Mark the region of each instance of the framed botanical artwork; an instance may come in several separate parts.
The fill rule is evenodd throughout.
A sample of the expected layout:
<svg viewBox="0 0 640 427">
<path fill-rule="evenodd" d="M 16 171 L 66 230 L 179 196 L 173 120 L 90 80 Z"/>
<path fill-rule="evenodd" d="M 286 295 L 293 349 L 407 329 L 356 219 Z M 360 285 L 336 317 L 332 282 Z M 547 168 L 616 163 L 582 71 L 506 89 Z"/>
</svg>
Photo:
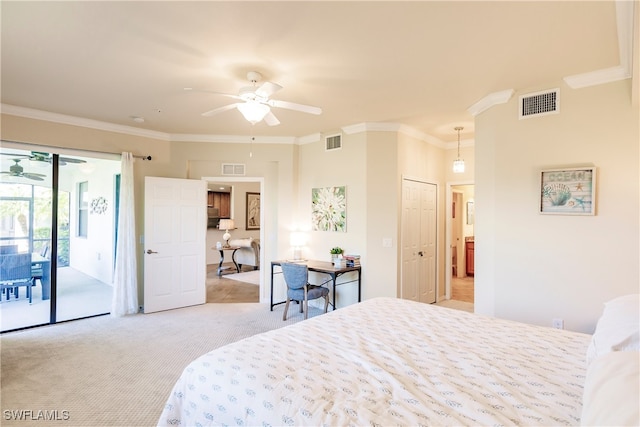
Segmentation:
<svg viewBox="0 0 640 427">
<path fill-rule="evenodd" d="M 312 188 L 312 229 L 315 231 L 331 231 L 346 232 L 346 186 L 336 187 Z"/>
<path fill-rule="evenodd" d="M 248 192 L 246 194 L 246 230 L 260 230 L 260 193 Z"/>
<path fill-rule="evenodd" d="M 583 167 L 581 168 L 547 169 L 541 171 L 540 180 L 540 214 L 546 214 L 571 215 L 595 215 L 596 191 L 596 167 Z"/>
</svg>

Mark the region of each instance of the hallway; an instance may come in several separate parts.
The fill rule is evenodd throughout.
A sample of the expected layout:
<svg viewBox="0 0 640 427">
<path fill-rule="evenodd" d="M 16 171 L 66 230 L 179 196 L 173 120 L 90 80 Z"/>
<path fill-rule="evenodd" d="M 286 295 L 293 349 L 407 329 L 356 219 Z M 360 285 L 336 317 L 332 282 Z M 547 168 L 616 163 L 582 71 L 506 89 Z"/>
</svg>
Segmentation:
<svg viewBox="0 0 640 427">
<path fill-rule="evenodd" d="M 454 300 L 472 303 L 474 303 L 474 276 L 468 276 L 463 278 L 451 277 L 451 299 Z"/>
</svg>

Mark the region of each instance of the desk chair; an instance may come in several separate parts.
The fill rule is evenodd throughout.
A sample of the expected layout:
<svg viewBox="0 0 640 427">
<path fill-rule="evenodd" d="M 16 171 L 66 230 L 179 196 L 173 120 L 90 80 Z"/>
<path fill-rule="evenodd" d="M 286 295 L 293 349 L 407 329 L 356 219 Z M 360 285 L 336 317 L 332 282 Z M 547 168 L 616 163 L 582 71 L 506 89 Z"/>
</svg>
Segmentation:
<svg viewBox="0 0 640 427">
<path fill-rule="evenodd" d="M 287 312 L 290 301 L 297 301 L 300 305 L 300 311 L 304 313 L 304 319 L 308 319 L 308 300 L 323 297 L 325 300 L 324 312 L 327 312 L 329 301 L 329 289 L 321 286 L 312 285 L 308 283 L 308 269 L 305 264 L 289 263 L 282 263 L 281 266 L 287 287 L 287 298 L 284 310 L 283 321 L 286 320 Z"/>
<path fill-rule="evenodd" d="M 31 269 L 31 253 L 23 253 L 21 254 L 6 254 L 0 255 L 0 288 L 6 292 L 6 299 L 10 300 L 10 294 L 9 290 L 12 290 L 17 300 L 19 296 L 18 290 L 20 286 L 25 286 L 29 303 L 32 304 L 32 289 L 33 281 Z"/>
</svg>

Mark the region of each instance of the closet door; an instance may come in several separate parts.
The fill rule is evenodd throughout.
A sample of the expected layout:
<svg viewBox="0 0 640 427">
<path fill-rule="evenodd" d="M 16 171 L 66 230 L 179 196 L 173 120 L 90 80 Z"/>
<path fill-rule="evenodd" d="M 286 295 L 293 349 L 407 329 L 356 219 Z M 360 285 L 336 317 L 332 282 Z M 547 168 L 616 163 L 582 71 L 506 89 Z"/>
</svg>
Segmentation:
<svg viewBox="0 0 640 427">
<path fill-rule="evenodd" d="M 401 298 L 428 303 L 436 302 L 437 264 L 437 218 L 436 214 L 437 204 L 437 185 L 413 180 L 404 179 L 402 187 L 401 262 Z"/>
</svg>

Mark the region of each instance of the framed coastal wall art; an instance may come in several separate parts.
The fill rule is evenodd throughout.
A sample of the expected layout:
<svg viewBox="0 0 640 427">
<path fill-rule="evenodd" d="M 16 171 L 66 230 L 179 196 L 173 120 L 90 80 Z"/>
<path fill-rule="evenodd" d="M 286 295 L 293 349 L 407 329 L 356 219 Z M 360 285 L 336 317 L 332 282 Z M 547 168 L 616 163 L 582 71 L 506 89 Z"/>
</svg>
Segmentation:
<svg viewBox="0 0 640 427">
<path fill-rule="evenodd" d="M 347 225 L 346 218 L 346 186 L 338 186 L 336 187 L 312 188 L 312 227 L 313 231 L 329 231 L 346 232 Z"/>
<path fill-rule="evenodd" d="M 540 214 L 568 215 L 595 215 L 596 195 L 596 167 L 581 167 L 579 168 L 547 169 L 541 171 L 540 178 Z"/>
</svg>

